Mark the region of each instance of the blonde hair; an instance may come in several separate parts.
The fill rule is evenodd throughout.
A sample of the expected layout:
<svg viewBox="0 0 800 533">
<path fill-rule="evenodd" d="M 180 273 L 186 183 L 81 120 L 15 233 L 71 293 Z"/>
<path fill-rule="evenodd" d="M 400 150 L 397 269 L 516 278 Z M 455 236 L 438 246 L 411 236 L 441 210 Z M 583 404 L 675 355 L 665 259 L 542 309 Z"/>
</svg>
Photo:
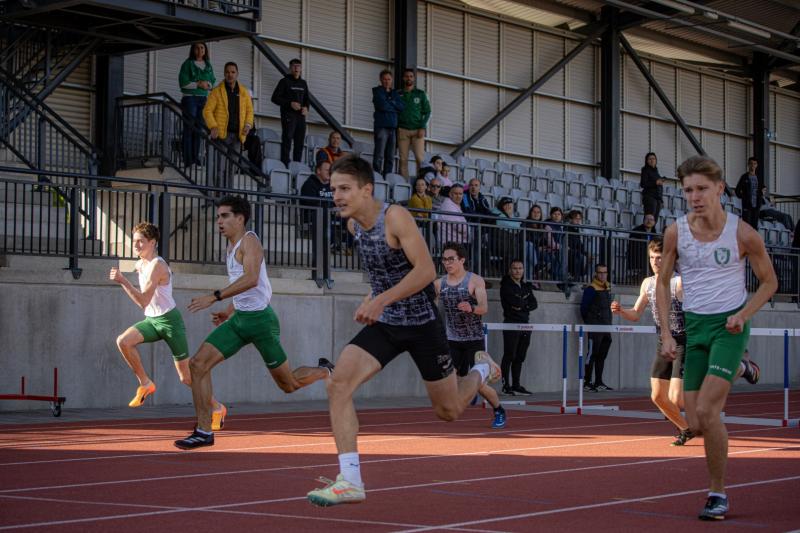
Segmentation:
<svg viewBox="0 0 800 533">
<path fill-rule="evenodd" d="M 160 232 L 157 226 L 149 222 L 139 222 L 133 229 L 133 233 L 140 233 L 145 239 L 150 240 L 159 240 L 160 236 Z"/>
<path fill-rule="evenodd" d="M 717 182 L 722 181 L 722 170 L 715 160 L 707 156 L 697 155 L 689 158 L 680 165 L 677 171 L 678 178 L 682 181 L 684 177 L 697 173 L 704 175 L 712 181 Z"/>
</svg>

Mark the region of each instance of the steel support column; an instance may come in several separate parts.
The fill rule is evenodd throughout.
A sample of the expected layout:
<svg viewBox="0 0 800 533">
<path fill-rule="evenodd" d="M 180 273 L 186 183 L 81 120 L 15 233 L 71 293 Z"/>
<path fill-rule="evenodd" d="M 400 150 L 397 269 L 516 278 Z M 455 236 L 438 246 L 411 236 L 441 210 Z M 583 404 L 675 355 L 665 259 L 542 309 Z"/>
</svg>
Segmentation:
<svg viewBox="0 0 800 533">
<path fill-rule="evenodd" d="M 410 68 L 416 70 L 417 64 L 417 0 L 395 0 L 395 41 L 394 45 L 395 55 L 394 61 L 395 81 L 397 88 L 402 87 L 402 74 L 405 68 Z"/>
<path fill-rule="evenodd" d="M 619 9 L 606 6 L 601 9 L 601 20 L 608 25 L 602 37 L 601 58 L 601 144 L 600 164 L 602 176 L 608 179 L 619 178 L 621 164 L 620 87 L 621 72 L 620 63 L 620 34 L 618 28 Z"/>
<path fill-rule="evenodd" d="M 770 144 L 771 132 L 769 99 L 770 95 L 769 87 L 770 77 L 770 71 L 767 65 L 768 57 L 760 53 L 754 53 L 753 59 L 752 76 L 753 84 L 752 96 L 753 100 L 752 104 L 753 114 L 752 118 L 753 128 L 753 155 L 758 161 L 758 174 L 770 190 L 774 190 L 775 184 L 770 182 L 772 175 L 770 156 Z"/>
<path fill-rule="evenodd" d="M 120 54 L 110 56 L 96 56 L 96 96 L 95 107 L 96 115 L 95 144 L 98 148 L 101 155 L 99 160 L 100 164 L 99 174 L 109 176 L 115 175 L 115 127 L 114 123 L 117 99 L 123 95 L 124 77 L 124 58 Z"/>
<path fill-rule="evenodd" d="M 688 126 L 649 70 L 625 37 L 619 33 L 620 42 L 646 80 L 657 96 L 662 103 L 696 150 L 701 155 L 707 155 L 700 142 L 694 135 Z"/>
</svg>

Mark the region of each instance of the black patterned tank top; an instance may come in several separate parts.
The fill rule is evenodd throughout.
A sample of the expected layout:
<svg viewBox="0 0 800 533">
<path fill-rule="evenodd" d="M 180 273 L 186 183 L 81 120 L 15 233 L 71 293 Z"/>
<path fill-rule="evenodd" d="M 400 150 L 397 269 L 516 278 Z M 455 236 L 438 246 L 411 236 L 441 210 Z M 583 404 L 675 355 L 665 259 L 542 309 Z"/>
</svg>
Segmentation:
<svg viewBox="0 0 800 533">
<path fill-rule="evenodd" d="M 459 284 L 450 286 L 447 282 L 447 274 L 441 278 L 439 295 L 445 310 L 446 333 L 448 340 L 459 341 L 465 341 L 480 340 L 484 337 L 481 317 L 477 314 L 460 311 L 457 307 L 460 302 L 467 302 L 474 306 L 477 305 L 477 299 L 469 293 L 468 286 L 472 273 L 468 272 Z"/>
<path fill-rule="evenodd" d="M 354 220 L 354 234 L 358 245 L 361 262 L 368 275 L 373 296 L 383 293 L 396 285 L 410 272 L 413 267 L 402 249 L 395 249 L 389 246 L 385 237 L 385 213 L 389 206 L 385 203 L 373 227 L 366 231 Z M 434 308 L 435 290 L 432 283 L 421 291 L 385 307 L 378 321 L 389 325 L 404 326 L 420 325 L 435 319 L 436 315 Z"/>
<path fill-rule="evenodd" d="M 684 315 L 682 303 L 677 296 L 677 277 L 673 277 L 670 281 L 671 304 L 669 314 L 669 320 L 670 331 L 673 337 L 681 337 L 685 336 Z M 660 325 L 656 303 L 656 287 L 655 276 L 651 276 L 648 280 L 648 285 L 646 288 L 646 293 L 648 297 L 649 303 L 658 334 L 660 334 Z"/>
</svg>

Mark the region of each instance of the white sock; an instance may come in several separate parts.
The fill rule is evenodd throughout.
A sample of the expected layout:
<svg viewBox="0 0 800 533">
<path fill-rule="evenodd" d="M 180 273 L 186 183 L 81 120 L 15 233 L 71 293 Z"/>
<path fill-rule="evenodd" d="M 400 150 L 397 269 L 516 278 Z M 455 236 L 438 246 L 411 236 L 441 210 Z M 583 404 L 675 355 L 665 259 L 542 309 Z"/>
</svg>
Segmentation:
<svg viewBox="0 0 800 533">
<path fill-rule="evenodd" d="M 486 382 L 490 373 L 490 368 L 488 363 L 480 363 L 473 366 L 472 370 L 474 370 L 480 374 L 482 383 Z"/>
<path fill-rule="evenodd" d="M 709 497 L 714 497 L 727 498 L 727 496 L 725 494 L 716 492 L 709 492 Z"/>
<path fill-rule="evenodd" d="M 349 453 L 341 454 L 338 456 L 340 467 L 340 472 L 345 480 L 359 487 L 363 487 L 360 470 L 359 454 L 357 453 Z"/>
</svg>

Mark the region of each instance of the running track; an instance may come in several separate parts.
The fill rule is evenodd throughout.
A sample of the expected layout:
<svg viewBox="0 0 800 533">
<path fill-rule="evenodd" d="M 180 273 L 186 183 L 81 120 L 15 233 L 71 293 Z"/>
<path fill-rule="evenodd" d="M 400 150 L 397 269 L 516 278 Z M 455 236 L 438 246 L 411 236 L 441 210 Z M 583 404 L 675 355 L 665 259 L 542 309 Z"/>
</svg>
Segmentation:
<svg viewBox="0 0 800 533">
<path fill-rule="evenodd" d="M 701 438 L 682 448 L 668 446 L 673 432 L 665 421 L 510 411 L 508 427 L 496 432 L 489 428 L 490 411 L 470 407 L 460 421 L 449 424 L 438 421 L 428 408 L 361 410 L 360 451 L 368 498 L 364 504 L 322 509 L 311 506 L 304 498 L 319 476 L 334 477 L 338 469 L 327 414 L 319 412 L 231 416 L 214 447 L 185 453 L 173 448 L 172 441 L 185 435 L 193 424 L 190 420 L 146 420 L 3 427 L 0 436 L 0 531 L 223 531 L 227 532 L 348 530 L 367 531 L 663 531 L 706 531 L 710 527 L 734 531 L 785 531 L 800 528 L 800 431 L 796 428 L 730 425 L 730 458 L 727 480 L 733 510 L 725 522 L 710 525 L 695 519 L 705 499 L 707 483 Z M 725 411 L 731 413 L 781 417 L 773 393 L 733 394 Z"/>
</svg>

